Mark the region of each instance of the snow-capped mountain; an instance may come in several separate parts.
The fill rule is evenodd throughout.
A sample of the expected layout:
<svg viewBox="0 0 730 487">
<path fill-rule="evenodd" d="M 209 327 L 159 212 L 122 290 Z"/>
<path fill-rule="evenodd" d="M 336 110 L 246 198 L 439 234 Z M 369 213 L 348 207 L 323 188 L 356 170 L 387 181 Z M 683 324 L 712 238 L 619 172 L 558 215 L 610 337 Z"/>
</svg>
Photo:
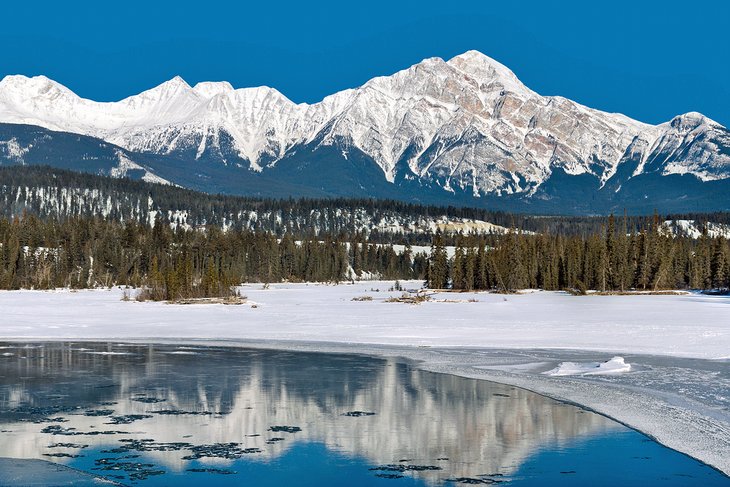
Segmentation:
<svg viewBox="0 0 730 487">
<path fill-rule="evenodd" d="M 181 185 L 211 191 L 273 195 L 348 195 L 478 204 L 509 201 L 512 207 L 523 205 L 563 208 L 571 199 L 585 199 L 589 193 L 600 203 L 576 205 L 576 211 L 590 212 L 644 198 L 648 205 L 685 198 L 694 201 L 696 195 L 676 193 L 707 185 L 715 195 L 730 181 L 730 130 L 697 113 L 687 113 L 655 127 L 620 115 L 597 111 L 561 97 L 541 96 L 525 86 L 508 68 L 479 52 L 470 51 L 446 61 L 431 57 L 391 76 L 374 78 L 356 89 L 342 91 L 314 104 L 296 104 L 274 89 L 265 87 L 236 89 L 226 82 L 204 82 L 192 87 L 178 77 L 142 93 L 117 102 L 101 103 L 84 99 L 46 77 L 6 76 L 0 83 L 0 123 L 29 125 L 96 138 L 123 149 L 126 167 L 134 164 L 157 176 Z M 15 142 L 11 149 L 17 163 L 30 148 Z M 720 203 L 730 207 L 730 196 Z"/>
</svg>

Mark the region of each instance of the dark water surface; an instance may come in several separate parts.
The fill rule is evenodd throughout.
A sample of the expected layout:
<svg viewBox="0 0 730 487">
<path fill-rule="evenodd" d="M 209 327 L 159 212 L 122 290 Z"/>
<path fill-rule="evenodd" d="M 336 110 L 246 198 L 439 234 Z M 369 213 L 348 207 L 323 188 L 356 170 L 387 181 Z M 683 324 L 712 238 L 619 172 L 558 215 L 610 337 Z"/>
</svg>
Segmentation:
<svg viewBox="0 0 730 487">
<path fill-rule="evenodd" d="M 65 343 L 27 344 L 0 343 L 0 457 L 37 458 L 64 464 L 129 485 L 177 485 L 426 486 L 487 484 L 522 485 L 642 485 L 730 485 L 730 479 L 717 471 L 602 416 L 510 386 L 420 371 L 403 362 L 348 355 L 162 345 Z"/>
</svg>

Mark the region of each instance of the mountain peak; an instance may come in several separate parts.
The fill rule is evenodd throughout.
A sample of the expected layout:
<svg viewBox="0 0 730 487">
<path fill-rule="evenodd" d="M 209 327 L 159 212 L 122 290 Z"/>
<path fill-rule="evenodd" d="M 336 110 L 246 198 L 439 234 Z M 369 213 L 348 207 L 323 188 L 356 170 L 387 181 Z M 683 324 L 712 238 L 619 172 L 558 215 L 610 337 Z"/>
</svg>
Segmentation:
<svg viewBox="0 0 730 487">
<path fill-rule="evenodd" d="M 508 91 L 519 93 L 525 92 L 532 93 L 517 77 L 509 68 L 490 57 L 476 50 L 469 50 L 450 59 L 447 64 L 469 75 L 481 84 L 495 84 L 503 88 Z"/>
<path fill-rule="evenodd" d="M 463 53 L 455 56 L 448 61 L 461 60 L 472 62 L 481 62 L 494 63 L 502 65 L 496 61 L 492 58 L 477 50 L 468 50 Z"/>
<path fill-rule="evenodd" d="M 681 131 L 690 131 L 704 125 L 722 127 L 722 125 L 707 117 L 701 113 L 693 111 L 676 116 L 668 123 L 671 127 Z"/>
<path fill-rule="evenodd" d="M 150 97 L 155 98 L 159 97 L 162 98 L 173 96 L 182 92 L 192 91 L 192 89 L 188 83 L 180 76 L 176 76 L 171 79 L 163 82 L 155 87 L 147 90 L 138 95 L 134 95 L 127 99 L 133 99 L 141 96 L 146 98 Z"/>
<path fill-rule="evenodd" d="M 122 103 L 135 105 L 143 102 L 143 104 L 174 100 L 182 97 L 187 98 L 191 95 L 195 98 L 195 94 L 190 86 L 181 76 L 176 76 L 171 79 L 160 84 L 137 95 L 133 95 L 121 101 Z"/>
<path fill-rule="evenodd" d="M 24 95 L 37 96 L 50 96 L 62 94 L 77 96 L 71 90 L 59 83 L 43 75 L 29 77 L 22 75 L 6 75 L 0 82 L 0 91 L 14 91 Z"/>
<path fill-rule="evenodd" d="M 171 79 L 162 83 L 158 87 L 162 87 L 180 89 L 180 88 L 185 89 L 191 89 L 191 87 L 181 76 L 177 75 Z"/>
<path fill-rule="evenodd" d="M 229 82 L 225 81 L 215 82 L 207 81 L 209 82 L 200 82 L 196 84 L 193 88 L 195 92 L 207 97 L 212 97 L 219 94 L 227 94 L 233 92 L 234 90 L 233 86 Z"/>
</svg>

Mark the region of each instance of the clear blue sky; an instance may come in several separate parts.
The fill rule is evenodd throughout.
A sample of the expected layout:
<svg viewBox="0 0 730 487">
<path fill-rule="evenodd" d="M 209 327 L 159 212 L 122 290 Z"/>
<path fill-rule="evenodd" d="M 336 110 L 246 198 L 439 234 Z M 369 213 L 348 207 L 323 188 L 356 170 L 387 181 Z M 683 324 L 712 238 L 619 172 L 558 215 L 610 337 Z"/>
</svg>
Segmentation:
<svg viewBox="0 0 730 487">
<path fill-rule="evenodd" d="M 525 83 L 540 94 L 565 96 L 595 108 L 617 111 L 650 123 L 664 122 L 676 114 L 695 110 L 730 126 L 730 2 L 637 0 L 587 1 L 421 1 L 371 0 L 356 2 L 251 2 L 126 0 L 117 2 L 85 1 L 25 2 L 14 0 L 4 3 L 0 17 L 0 74 L 45 74 L 88 98 L 112 101 L 139 92 L 179 74 L 191 84 L 205 80 L 228 80 L 236 87 L 267 85 L 277 88 L 294 101 L 314 102 L 335 91 L 360 85 L 373 76 L 389 74 L 430 56 L 449 57 L 470 49 L 479 50 L 510 67 Z"/>
</svg>

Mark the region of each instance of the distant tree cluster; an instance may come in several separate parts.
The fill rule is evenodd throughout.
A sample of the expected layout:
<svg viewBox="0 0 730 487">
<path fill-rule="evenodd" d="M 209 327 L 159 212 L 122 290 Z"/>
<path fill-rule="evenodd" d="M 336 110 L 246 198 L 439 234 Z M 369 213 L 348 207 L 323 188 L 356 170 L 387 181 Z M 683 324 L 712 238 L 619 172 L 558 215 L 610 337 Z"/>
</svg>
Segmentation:
<svg viewBox="0 0 730 487">
<path fill-rule="evenodd" d="M 404 245 L 402 250 L 396 251 L 393 245 L 383 245 L 370 242 L 363 234 L 356 234 L 351 243 L 349 242 L 352 268 L 357 277 L 362 277 L 364 272 L 372 274 L 372 269 L 377 269 L 376 275 L 384 279 L 421 279 L 425 277 L 428 265 L 428 259 L 425 253 L 414 253 L 410 245 Z"/>
<path fill-rule="evenodd" d="M 152 227 L 134 222 L 123 223 L 95 218 L 40 219 L 31 214 L 20 218 L 0 219 L 0 289 L 46 289 L 59 287 L 78 288 L 119 285 L 145 288 L 150 298 L 170 300 L 199 297 L 228 296 L 233 292 L 233 286 L 243 282 L 316 281 L 341 281 L 348 278 L 348 271 L 386 277 L 423 278 L 426 265 L 426 255 L 414 256 L 409 249 L 397 253 L 392 246 L 375 245 L 363 239 L 351 245 L 342 238 L 329 235 L 300 240 L 287 233 L 280 239 L 270 233 L 245 230 L 222 230 L 215 225 L 202 230 L 173 230 L 160 222 Z"/>
<path fill-rule="evenodd" d="M 456 290 L 486 289 L 504 291 L 532 288 L 555 290 L 570 288 L 583 292 L 587 289 L 606 291 L 682 289 L 727 289 L 730 285 L 730 247 L 727 240 L 721 237 L 711 238 L 705 233 L 698 239 L 672 235 L 663 228 L 656 216 L 642 231 L 631 233 L 627 231 L 624 221 L 617 230 L 616 219 L 612 216 L 604 220 L 604 232 L 582 236 L 571 236 L 512 232 L 501 236 L 463 236 L 458 240 L 453 258 L 449 259 L 441 235 L 437 234 L 434 238 L 427 274 L 427 285 L 432 288 L 452 288 Z"/>
</svg>

